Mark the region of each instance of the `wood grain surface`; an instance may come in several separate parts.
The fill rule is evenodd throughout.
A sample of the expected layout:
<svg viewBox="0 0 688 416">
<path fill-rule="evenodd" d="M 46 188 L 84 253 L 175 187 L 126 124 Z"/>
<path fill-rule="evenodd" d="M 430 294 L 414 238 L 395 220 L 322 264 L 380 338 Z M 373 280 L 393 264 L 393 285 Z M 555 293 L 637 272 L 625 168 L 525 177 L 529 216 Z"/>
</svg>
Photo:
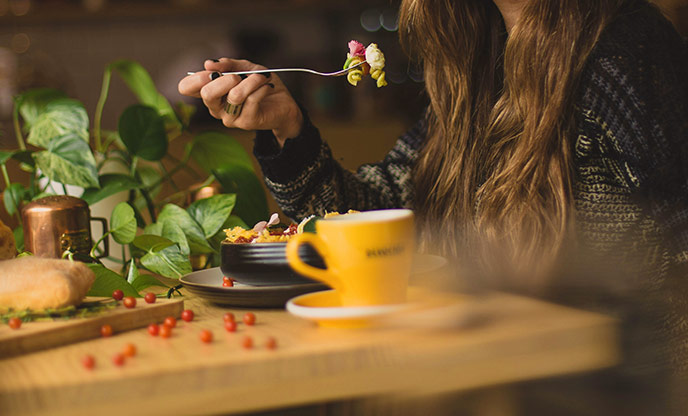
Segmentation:
<svg viewBox="0 0 688 416">
<path fill-rule="evenodd" d="M 253 327 L 239 322 L 247 310 L 219 308 L 197 298 L 186 298 L 186 306 L 196 312 L 193 322 L 180 321 L 170 338 L 151 337 L 144 329 L 118 333 L 109 338 L 102 338 L 0 360 L 0 415 L 19 415 L 144 414 L 148 415 L 227 414 L 397 393 L 429 394 L 472 389 L 549 376 L 586 371 L 615 365 L 617 358 L 615 321 L 605 316 L 505 294 L 494 294 L 475 301 L 483 319 L 453 326 L 449 323 L 466 321 L 446 319 L 444 325 L 412 325 L 349 330 L 325 329 L 280 310 L 253 310 L 258 320 Z M 127 343 L 135 343 L 139 353 L 120 367 L 115 366 L 110 359 Z M 235 333 L 225 331 L 222 316 L 227 311 L 234 312 L 239 323 Z M 97 366 L 89 371 L 80 364 L 85 354 L 93 354 Z M 213 332 L 214 340 L 207 344 L 200 341 L 199 334 L 204 328 Z M 272 351 L 264 346 L 270 336 L 277 340 L 278 348 Z M 245 336 L 251 337 L 255 347 L 246 350 L 242 345 Z M 457 303 L 466 302 L 465 297 L 457 297 Z"/>
<path fill-rule="evenodd" d="M 115 334 L 134 329 L 143 327 L 153 322 L 159 322 L 168 316 L 178 317 L 183 309 L 183 299 L 157 299 L 155 303 L 149 305 L 142 299 L 137 299 L 137 306 L 131 309 L 125 308 L 121 302 L 114 309 L 107 309 L 95 316 L 84 318 L 73 318 L 65 320 L 26 322 L 17 330 L 10 329 L 7 325 L 0 325 L 0 359 L 31 352 L 95 338 L 101 337 L 100 329 L 102 325 L 110 324 Z M 93 300 L 97 298 L 86 298 L 86 300 Z"/>
</svg>

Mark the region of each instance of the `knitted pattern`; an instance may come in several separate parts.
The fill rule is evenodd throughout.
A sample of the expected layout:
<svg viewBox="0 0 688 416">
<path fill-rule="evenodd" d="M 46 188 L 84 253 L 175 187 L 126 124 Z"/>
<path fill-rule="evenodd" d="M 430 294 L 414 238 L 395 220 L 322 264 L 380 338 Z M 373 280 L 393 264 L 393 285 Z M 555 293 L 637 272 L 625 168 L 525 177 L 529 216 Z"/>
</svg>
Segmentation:
<svg viewBox="0 0 688 416">
<path fill-rule="evenodd" d="M 631 2 L 604 31 L 587 62 L 574 98 L 576 136 L 571 138 L 574 172 L 574 190 L 576 236 L 581 248 L 572 254 L 551 295 L 553 299 L 607 312 L 620 318 L 625 328 L 621 342 L 632 371 L 641 372 L 670 361 L 673 368 L 688 375 L 688 153 L 688 48 L 669 22 L 652 6 L 641 0 Z M 262 167 L 267 185 L 286 214 L 295 220 L 330 211 L 365 210 L 398 207 L 411 207 L 414 196 L 411 173 L 427 131 L 423 120 L 402 136 L 384 160 L 360 167 L 356 173 L 345 170 L 333 158 L 329 148 L 307 118 L 301 136 L 287 141 L 281 150 L 270 132 L 258 132 L 254 152 Z"/>
</svg>

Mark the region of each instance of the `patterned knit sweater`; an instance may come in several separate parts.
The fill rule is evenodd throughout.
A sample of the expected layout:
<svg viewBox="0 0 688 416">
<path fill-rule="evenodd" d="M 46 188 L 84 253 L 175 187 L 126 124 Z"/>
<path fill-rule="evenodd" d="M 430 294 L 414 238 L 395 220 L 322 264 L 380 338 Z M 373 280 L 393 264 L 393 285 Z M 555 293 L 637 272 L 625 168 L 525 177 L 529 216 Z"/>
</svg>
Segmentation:
<svg viewBox="0 0 688 416">
<path fill-rule="evenodd" d="M 574 194 L 579 232 L 593 249 L 606 247 L 611 243 L 627 240 L 630 229 L 640 230 L 646 240 L 652 227 L 668 233 L 672 260 L 688 262 L 688 53 L 686 45 L 667 20 L 656 10 L 642 0 L 625 9 L 605 31 L 588 60 L 576 96 L 577 137 L 572 138 L 575 172 Z M 397 141 L 396 145 L 382 161 L 361 166 L 355 173 L 342 168 L 332 156 L 329 146 L 322 138 L 305 113 L 304 127 L 299 137 L 288 139 L 281 150 L 270 131 L 258 131 L 253 152 L 261 165 L 267 186 L 286 215 L 297 221 L 311 215 L 332 211 L 363 210 L 403 207 L 412 208 L 414 199 L 412 169 L 425 139 L 426 123 L 422 119 Z"/>
<path fill-rule="evenodd" d="M 587 62 L 575 98 L 577 135 L 571 141 L 575 172 L 574 189 L 577 235 L 585 249 L 569 258 L 568 276 L 563 276 L 558 283 L 561 299 L 578 305 L 592 302 L 590 293 L 595 293 L 595 307 L 617 315 L 634 328 L 650 321 L 670 330 L 673 340 L 683 340 L 672 347 L 673 358 L 660 357 L 648 346 L 637 361 L 652 367 L 654 360 L 673 360 L 676 367 L 688 370 L 688 289 L 688 111 L 688 48 L 669 22 L 644 1 L 636 1 L 624 9 L 605 30 Z M 362 166 L 355 172 L 343 169 L 332 156 L 329 148 L 307 117 L 300 137 L 288 139 L 281 150 L 270 132 L 257 132 L 254 153 L 262 167 L 267 185 L 285 213 L 295 220 L 329 211 L 363 210 L 413 206 L 414 199 L 412 169 L 425 139 L 426 123 L 422 120 L 400 138 L 383 161 Z M 640 330 L 630 333 L 622 342 L 647 344 L 648 332 Z M 665 345 L 666 339 L 658 337 L 656 342 Z M 639 299 L 648 308 L 636 307 Z M 635 303 L 634 307 L 625 308 L 623 303 Z"/>
</svg>

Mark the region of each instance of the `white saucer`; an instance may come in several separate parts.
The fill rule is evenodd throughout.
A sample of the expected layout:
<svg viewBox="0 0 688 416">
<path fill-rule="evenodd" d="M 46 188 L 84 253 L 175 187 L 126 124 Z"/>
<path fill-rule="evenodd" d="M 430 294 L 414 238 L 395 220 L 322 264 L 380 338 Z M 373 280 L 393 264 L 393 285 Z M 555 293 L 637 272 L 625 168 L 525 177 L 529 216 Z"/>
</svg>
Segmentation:
<svg viewBox="0 0 688 416">
<path fill-rule="evenodd" d="M 286 305 L 286 309 L 294 315 L 315 322 L 322 327 L 353 328 L 372 326 L 376 319 L 391 313 L 401 311 L 411 307 L 411 303 L 387 305 L 363 306 L 342 307 L 339 296 L 335 290 L 326 290 L 302 295 L 289 300 Z"/>
</svg>

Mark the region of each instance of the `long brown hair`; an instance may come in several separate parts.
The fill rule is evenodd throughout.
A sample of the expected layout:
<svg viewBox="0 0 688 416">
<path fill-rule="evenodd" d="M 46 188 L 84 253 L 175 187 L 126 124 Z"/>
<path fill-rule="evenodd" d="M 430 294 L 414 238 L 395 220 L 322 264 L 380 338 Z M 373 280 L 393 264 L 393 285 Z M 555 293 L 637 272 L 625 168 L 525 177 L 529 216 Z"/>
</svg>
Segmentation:
<svg viewBox="0 0 688 416">
<path fill-rule="evenodd" d="M 411 55 L 420 58 L 424 66 L 426 89 L 431 102 L 428 111 L 428 138 L 416 168 L 416 207 L 426 242 L 432 240 L 444 254 L 457 255 L 477 243 L 494 255 L 495 250 L 512 264 L 529 264 L 523 260 L 532 259 L 543 265 L 553 262 L 572 233 L 572 147 L 574 93 L 585 62 L 602 31 L 626 0 L 531 0 L 524 8 L 519 20 L 507 35 L 501 15 L 491 0 L 403 0 L 400 13 L 400 34 L 402 42 Z"/>
</svg>

